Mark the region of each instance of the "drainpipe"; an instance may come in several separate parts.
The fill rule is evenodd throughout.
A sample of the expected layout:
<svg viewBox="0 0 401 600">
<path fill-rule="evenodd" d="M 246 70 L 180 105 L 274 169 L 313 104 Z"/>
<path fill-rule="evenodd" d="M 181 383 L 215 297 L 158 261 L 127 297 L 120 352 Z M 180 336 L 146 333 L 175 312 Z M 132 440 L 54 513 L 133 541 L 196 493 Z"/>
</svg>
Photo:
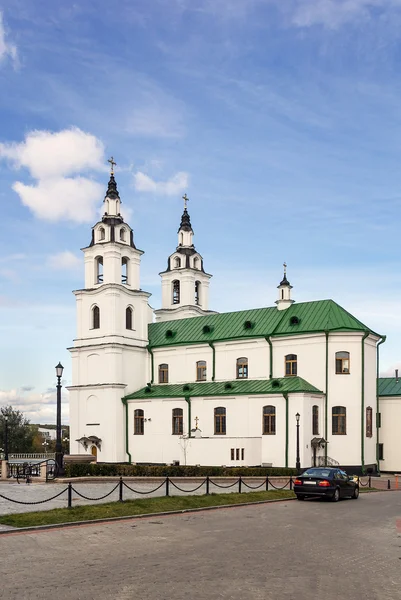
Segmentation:
<svg viewBox="0 0 401 600">
<path fill-rule="evenodd" d="M 361 352 L 361 466 L 362 474 L 366 473 L 365 472 L 365 467 L 364 460 L 365 462 L 364 451 L 364 438 L 365 430 L 364 432 L 365 406 L 365 398 L 364 394 L 365 380 L 365 352 L 364 341 L 368 336 L 370 332 L 366 331 L 362 338 L 361 345 L 362 343 Z"/>
<path fill-rule="evenodd" d="M 185 396 L 184 398 L 188 405 L 188 437 L 191 438 L 191 399 L 189 396 Z"/>
<path fill-rule="evenodd" d="M 149 383 L 153 384 L 154 382 L 154 356 L 152 348 L 150 345 L 146 345 L 148 346 L 146 347 L 148 351 L 151 356 L 151 382 Z"/>
<path fill-rule="evenodd" d="M 129 439 L 128 434 L 129 430 L 128 423 L 128 403 L 126 398 L 122 396 L 121 400 L 125 407 L 125 426 L 126 424 L 125 430 L 126 450 L 126 454 L 128 455 L 129 459 L 129 464 L 132 464 L 132 459 L 131 455 L 129 451 Z"/>
<path fill-rule="evenodd" d="M 377 471 L 379 475 L 380 473 L 379 448 L 379 416 L 380 410 L 379 387 L 379 346 L 386 341 L 386 336 L 383 336 L 376 346 L 377 350 L 377 356 L 376 379 L 376 453 Z"/>
<path fill-rule="evenodd" d="M 270 336 L 266 336 L 265 339 L 269 345 L 270 349 L 269 356 L 269 363 L 270 361 L 269 368 L 269 379 L 272 379 L 273 367 L 273 349 L 272 345 L 271 338 Z"/>
<path fill-rule="evenodd" d="M 289 435 L 289 410 L 288 393 L 284 392 L 283 397 L 285 398 L 286 404 L 286 423 L 285 444 L 285 467 L 288 468 L 288 457 Z"/>
<path fill-rule="evenodd" d="M 325 464 L 327 464 L 327 453 L 328 431 L 328 370 L 329 366 L 328 361 L 328 344 L 329 332 L 325 330 L 326 342 L 326 361 L 325 384 L 325 438 L 326 442 L 324 446 L 325 458 Z"/>
<path fill-rule="evenodd" d="M 209 342 L 209 346 L 211 347 L 213 352 L 212 367 L 212 381 L 215 381 L 215 356 L 216 356 L 214 343 L 213 342 Z"/>
</svg>

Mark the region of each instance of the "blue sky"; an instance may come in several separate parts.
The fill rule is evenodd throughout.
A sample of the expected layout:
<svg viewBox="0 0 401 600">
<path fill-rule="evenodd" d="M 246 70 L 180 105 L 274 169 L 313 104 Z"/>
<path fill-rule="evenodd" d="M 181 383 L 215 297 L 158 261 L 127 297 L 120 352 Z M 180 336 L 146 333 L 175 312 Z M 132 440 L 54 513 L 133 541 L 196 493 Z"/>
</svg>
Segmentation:
<svg viewBox="0 0 401 600">
<path fill-rule="evenodd" d="M 34 421 L 54 422 L 54 366 L 60 359 L 65 366 L 65 385 L 72 383 L 68 350 L 75 335 L 75 303 L 72 291 L 83 286 L 83 265 L 80 249 L 89 242 L 91 229 L 99 214 L 108 178 L 107 158 L 113 154 L 118 164 L 116 176 L 127 220 L 134 228 L 136 245 L 145 251 L 141 272 L 142 288 L 152 293 L 151 306 L 160 307 L 159 274 L 176 244 L 176 232 L 182 210 L 182 194 L 187 191 L 196 247 L 204 257 L 206 270 L 213 274 L 210 308 L 220 311 L 273 305 L 285 260 L 296 301 L 333 298 L 373 329 L 389 336 L 382 348 L 382 372 L 388 374 L 401 365 L 400 263 L 401 179 L 401 79 L 401 0 L 121 0 L 117 3 L 102 1 L 0 0 L 0 207 L 0 404 L 12 403 Z M 68 413 L 65 396 L 64 420 Z"/>
</svg>

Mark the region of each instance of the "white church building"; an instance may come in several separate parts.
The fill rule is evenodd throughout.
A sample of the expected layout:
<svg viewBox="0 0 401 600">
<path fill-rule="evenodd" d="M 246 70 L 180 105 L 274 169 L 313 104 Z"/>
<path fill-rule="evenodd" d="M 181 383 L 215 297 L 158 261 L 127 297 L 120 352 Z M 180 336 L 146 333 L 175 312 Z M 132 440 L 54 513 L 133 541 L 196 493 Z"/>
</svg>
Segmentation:
<svg viewBox="0 0 401 600">
<path fill-rule="evenodd" d="M 99 462 L 119 462 L 165 464 L 296 467 L 297 424 L 301 467 L 322 464 L 337 464 L 354 471 L 401 470 L 401 446 L 399 439 L 401 416 L 401 394 L 398 390 L 398 379 L 378 379 L 379 346 L 386 338 L 372 330 L 332 300 L 294 303 L 285 267 L 274 306 L 220 314 L 210 310 L 208 300 L 211 275 L 205 271 L 203 259 L 194 246 L 194 235 L 185 199 L 176 248 L 167 260 L 167 268 L 161 273 L 162 307 L 154 311 L 149 304 L 149 294 L 140 286 L 140 264 L 143 251 L 136 247 L 132 230 L 120 214 L 120 197 L 112 170 L 104 203 L 104 216 L 93 228 L 91 243 L 84 249 L 85 267 L 84 288 L 74 292 L 77 305 L 77 335 L 72 348 L 72 384 L 69 388 L 71 454 L 94 454 Z"/>
</svg>

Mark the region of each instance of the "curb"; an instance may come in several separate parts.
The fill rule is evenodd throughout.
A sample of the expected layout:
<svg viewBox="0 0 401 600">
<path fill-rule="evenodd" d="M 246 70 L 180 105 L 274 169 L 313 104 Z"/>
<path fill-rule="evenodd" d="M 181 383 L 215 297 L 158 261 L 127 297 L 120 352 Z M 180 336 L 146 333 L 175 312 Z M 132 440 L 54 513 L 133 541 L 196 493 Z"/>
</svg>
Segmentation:
<svg viewBox="0 0 401 600">
<path fill-rule="evenodd" d="M 254 502 L 249 502 L 236 504 L 220 505 L 172 511 L 166 511 L 154 513 L 146 513 L 138 515 L 114 517 L 62 523 L 18 528 L 17 527 L 7 530 L 0 530 L 0 536 L 13 535 L 21 533 L 32 533 L 49 530 L 59 529 L 89 525 L 93 525 L 114 522 L 128 521 L 153 517 L 180 515 L 188 513 L 192 513 L 231 508 L 237 508 L 247 506 L 253 506 L 273 503 L 286 502 L 296 500 L 296 496 L 295 498 L 265 500 Z"/>
</svg>

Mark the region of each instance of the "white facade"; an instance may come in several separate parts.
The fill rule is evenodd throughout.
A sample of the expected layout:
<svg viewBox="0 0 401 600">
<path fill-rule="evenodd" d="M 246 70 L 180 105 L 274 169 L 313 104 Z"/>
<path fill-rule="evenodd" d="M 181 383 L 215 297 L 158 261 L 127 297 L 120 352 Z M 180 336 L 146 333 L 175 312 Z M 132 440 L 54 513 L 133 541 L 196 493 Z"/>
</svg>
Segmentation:
<svg viewBox="0 0 401 600">
<path fill-rule="evenodd" d="M 120 199 L 112 174 L 105 200 L 105 215 L 93 228 L 91 244 L 85 249 L 85 288 L 74 292 L 77 303 L 77 335 L 72 348 L 73 384 L 70 388 L 71 454 L 94 453 L 101 462 L 169 463 L 216 465 L 265 465 L 294 467 L 296 459 L 296 413 L 300 414 L 300 461 L 304 468 L 326 455 L 344 467 L 375 469 L 377 438 L 376 355 L 380 336 L 366 328 L 333 302 L 333 307 L 344 321 L 343 327 L 321 325 L 315 329 L 302 328 L 308 319 L 322 309 L 319 303 L 294 304 L 286 274 L 278 287 L 277 307 L 266 309 L 266 317 L 276 324 L 266 331 L 255 329 L 254 337 L 240 328 L 236 333 L 217 336 L 218 323 L 227 317 L 209 311 L 209 275 L 204 271 L 202 258 L 193 245 L 193 232 L 186 206 L 178 233 L 178 246 L 168 259 L 167 269 L 162 272 L 162 307 L 153 312 L 148 303 L 149 294 L 140 289 L 140 263 L 142 252 L 135 247 L 132 230 L 120 217 Z M 278 381 L 284 392 L 226 394 L 213 394 L 220 382 L 244 381 Z M 202 324 L 210 316 L 217 320 L 208 340 L 179 338 L 174 342 L 175 332 L 191 330 L 192 318 Z M 151 328 L 171 325 L 171 339 L 153 344 L 149 334 L 149 325 L 155 321 Z M 219 406 L 226 409 L 225 434 L 215 433 L 215 411 Z M 275 407 L 274 432 L 266 433 L 263 412 L 266 406 Z M 386 415 L 385 401 L 383 405 L 380 442 L 394 426 Z M 174 409 L 182 409 L 182 427 L 178 433 L 172 429 Z M 182 388 L 198 380 L 195 385 L 207 386 L 193 397 Z M 135 430 L 135 414 L 141 413 L 143 431 Z M 246 373 L 238 371 L 238 359 L 246 359 Z M 141 392 L 148 383 L 153 391 L 151 399 Z M 400 455 L 388 465 L 401 469 Z M 240 313 L 233 313 L 227 321 L 234 323 Z M 299 383 L 300 388 L 289 385 L 291 378 Z M 310 391 L 302 390 L 303 381 L 309 385 Z M 278 328 L 291 317 L 291 325 Z M 294 316 L 298 308 L 304 316 Z M 198 378 L 202 368 L 202 383 Z"/>
</svg>

